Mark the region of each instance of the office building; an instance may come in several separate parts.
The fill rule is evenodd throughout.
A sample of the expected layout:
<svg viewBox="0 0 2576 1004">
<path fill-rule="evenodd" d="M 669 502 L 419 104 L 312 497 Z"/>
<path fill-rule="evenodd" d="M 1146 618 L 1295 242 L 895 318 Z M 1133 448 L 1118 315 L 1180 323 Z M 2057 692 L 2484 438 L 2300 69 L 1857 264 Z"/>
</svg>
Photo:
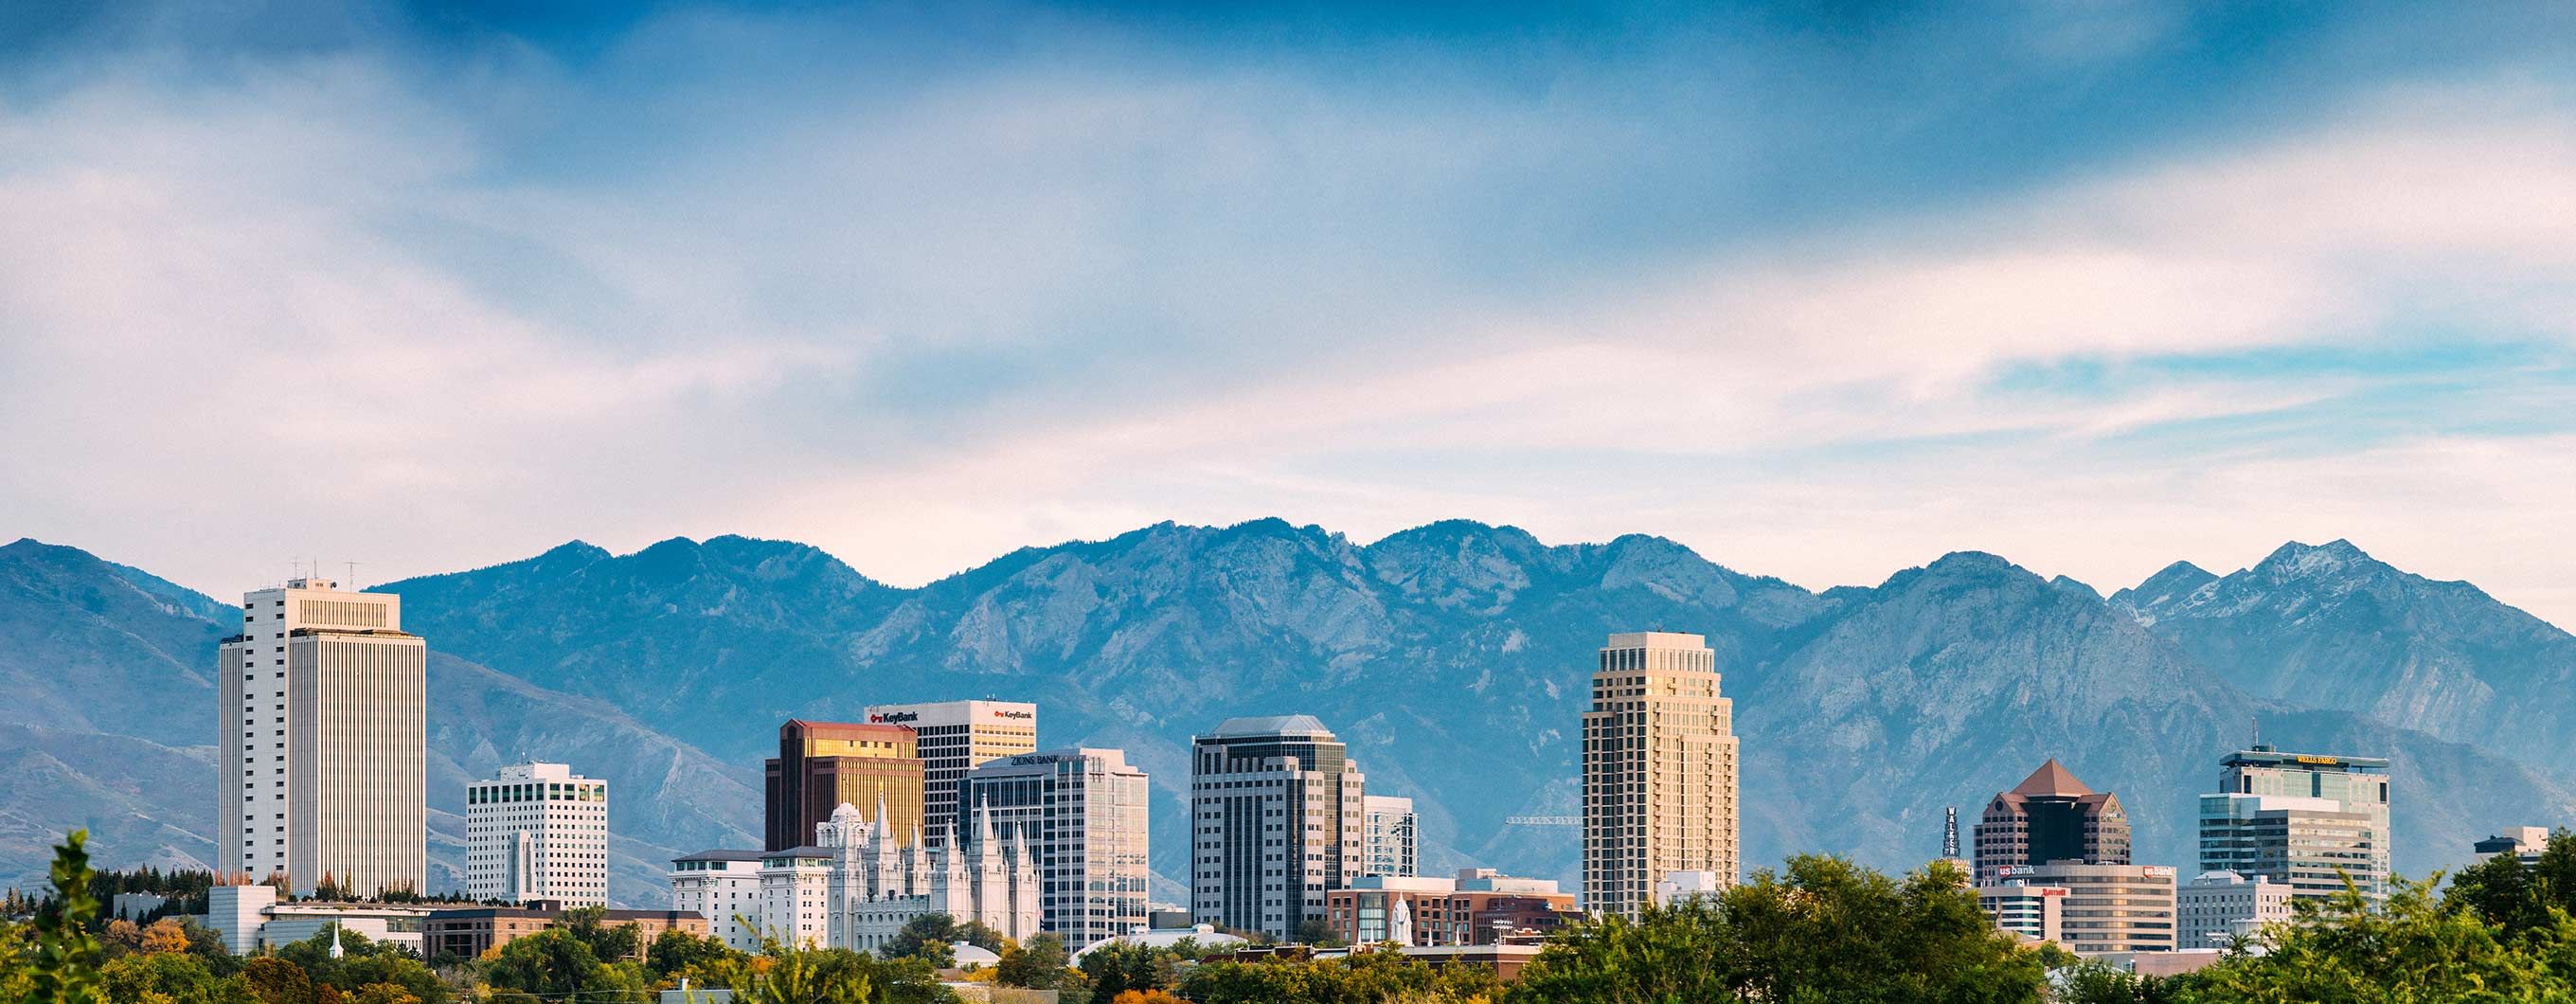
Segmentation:
<svg viewBox="0 0 2576 1004">
<path fill-rule="evenodd" d="M 2000 881 L 1994 884 L 1977 887 L 1980 906 L 1997 928 L 2036 941 L 2058 942 L 2062 934 L 2063 908 L 2068 891 L 2065 887 L 2034 884 L 2026 880 Z"/>
<path fill-rule="evenodd" d="M 1988 902 L 1988 890 L 2014 886 L 2064 888 L 2058 909 L 2058 944 L 2077 955 L 2173 951 L 2176 947 L 2176 879 L 2174 869 L 2162 866 L 2060 862 L 2050 864 L 2005 866 L 1994 886 L 1980 887 L 1980 902 Z M 2015 900 L 2003 899 L 1996 908 L 2012 904 Z M 2032 895 L 2026 889 L 2019 897 Z"/>
<path fill-rule="evenodd" d="M 2511 855 L 2517 857 L 2525 867 L 2537 866 L 2551 836 L 2549 828 L 2525 826 L 2476 842 L 2472 848 L 2478 862 L 2483 862 L 2500 855 Z"/>
<path fill-rule="evenodd" d="M 960 782 L 972 769 L 998 758 L 1035 752 L 1036 746 L 1037 709 L 1035 704 L 986 700 L 961 700 L 929 703 L 871 705 L 864 710 L 869 724 L 905 726 L 916 732 L 917 754 L 925 763 L 922 827 L 934 846 L 962 823 L 960 812 L 972 804 L 959 800 Z"/>
<path fill-rule="evenodd" d="M 1540 936 L 1581 918 L 1574 894 L 1560 892 L 1556 881 L 1505 876 L 1490 868 L 1460 869 L 1454 877 L 1364 875 L 1354 879 L 1350 887 L 1330 891 L 1326 902 L 1335 934 L 1354 946 L 1388 941 L 1404 927 L 1410 927 L 1410 946 L 1487 945 L 1507 937 Z M 1410 923 L 1394 925 L 1399 903 Z"/>
<path fill-rule="evenodd" d="M 968 773 L 959 791 L 965 804 L 986 807 L 995 827 L 1023 840 L 1036 857 L 1044 929 L 1058 933 L 1070 950 L 1125 933 L 1148 921 L 1148 776 L 1127 763 L 1123 750 L 1080 748 L 1011 756 L 986 762 Z"/>
<path fill-rule="evenodd" d="M 2053 757 L 2011 790 L 1999 793 L 1990 800 L 1973 834 L 1975 880 L 1980 886 L 1995 884 L 2003 867 L 2068 861 L 2101 864 L 2130 863 L 2130 827 L 2124 811 L 2114 794 L 2090 790 Z"/>
<path fill-rule="evenodd" d="M 973 828 L 933 849 L 920 842 L 902 843 L 892 830 L 876 825 L 853 806 L 842 805 L 818 828 L 813 843 L 772 852 L 710 851 L 674 860 L 669 877 L 678 909 L 705 915 L 695 904 L 715 902 L 711 894 L 741 891 L 744 858 L 757 859 L 750 896 L 743 909 L 728 911 L 750 921 L 756 934 L 799 946 L 879 951 L 915 919 L 934 913 L 984 925 L 1018 942 L 1042 933 L 1039 881 L 1034 855 L 1018 836 L 996 833 L 988 813 L 975 813 Z M 710 916 L 710 931 L 723 933 L 722 923 Z M 889 815 L 880 804 L 878 818 Z"/>
<path fill-rule="evenodd" d="M 891 814 L 891 828 L 899 834 L 917 834 L 925 824 L 923 818 L 925 764 L 918 756 L 915 733 L 903 725 L 792 721 L 782 724 L 779 735 L 780 756 L 766 761 L 764 850 L 782 850 L 807 844 L 839 805 L 887 805 Z"/>
<path fill-rule="evenodd" d="M 301 578 L 244 595 L 241 633 L 221 642 L 217 670 L 220 722 L 218 867 L 224 872 L 287 876 L 297 894 L 311 894 L 325 877 L 352 893 L 367 895 L 389 890 L 426 891 L 425 642 L 400 630 L 400 597 L 390 594 L 341 591 L 330 579 Z"/>
<path fill-rule="evenodd" d="M 2386 896 L 2390 862 L 2388 761 L 2382 759 L 2282 753 L 2265 745 L 2225 756 L 2218 791 L 2201 796 L 2199 809 L 2200 871 L 2232 871 L 2248 877 L 2259 875 L 2287 887 L 2295 898 L 2325 898 L 2344 888 L 2346 878 L 2374 900 Z"/>
<path fill-rule="evenodd" d="M 2179 947 L 2184 950 L 2210 950 L 2231 948 L 2238 940 L 2253 937 L 2264 925 L 2289 921 L 2293 914 L 2290 890 L 2260 875 L 2248 877 L 2230 871 L 2205 872 L 2178 889 L 2177 900 Z"/>
<path fill-rule="evenodd" d="M 1196 921 L 1240 930 L 1264 932 L 1285 942 L 1308 920 L 1329 921 L 1326 898 L 1330 890 L 1347 886 L 1361 869 L 1364 776 L 1339 739 L 1310 715 L 1227 719 L 1213 732 L 1193 739 L 1191 908 Z"/>
<path fill-rule="evenodd" d="M 574 775 L 567 764 L 531 763 L 504 766 L 493 779 L 467 785 L 467 893 L 478 900 L 517 903 L 541 900 L 577 906 L 606 906 L 609 803 L 607 782 Z"/>
<path fill-rule="evenodd" d="M 709 924 L 707 935 L 738 951 L 755 952 L 761 951 L 763 901 L 760 873 L 763 851 L 712 849 L 674 860 L 669 877 L 674 909 L 703 917 Z"/>
<path fill-rule="evenodd" d="M 1363 844 L 1361 873 L 1365 875 L 1408 876 L 1418 874 L 1418 820 L 1412 799 L 1388 796 L 1366 795 L 1363 799 Z"/>
<path fill-rule="evenodd" d="M 1738 833 L 1738 744 L 1731 732 L 1731 701 L 1720 695 L 1720 678 L 1703 635 L 1658 632 L 1611 634 L 1593 673 L 1590 709 L 1583 715 L 1583 892 L 1585 907 L 1592 912 L 1636 916 L 1653 900 L 1656 883 L 1675 871 L 1707 871 L 1731 886 L 1740 872 Z"/>
</svg>

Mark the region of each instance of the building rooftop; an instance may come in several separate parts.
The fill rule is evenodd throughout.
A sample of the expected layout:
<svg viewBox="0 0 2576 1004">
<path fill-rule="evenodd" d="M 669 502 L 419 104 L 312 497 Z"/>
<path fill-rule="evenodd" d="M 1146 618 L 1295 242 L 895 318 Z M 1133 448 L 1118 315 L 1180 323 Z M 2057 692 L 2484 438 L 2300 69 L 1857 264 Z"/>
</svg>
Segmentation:
<svg viewBox="0 0 2576 1004">
<path fill-rule="evenodd" d="M 2389 769 L 2390 761 L 2384 758 L 2289 753 L 2259 745 L 2252 749 L 2233 752 L 2223 759 L 2222 766 L 2285 767 L 2301 769 L 2355 773 L 2384 773 Z"/>
<path fill-rule="evenodd" d="M 1231 718 L 1224 721 L 1208 737 L 1216 738 L 1273 735 L 1332 735 L 1331 731 L 1318 719 L 1310 715 L 1297 714 L 1291 715 Z"/>
<path fill-rule="evenodd" d="M 675 861 L 759 861 L 766 855 L 764 851 L 754 850 L 726 849 L 709 849 L 674 859 Z"/>
<path fill-rule="evenodd" d="M 2051 758 L 2010 792 L 2014 795 L 2072 797 L 2094 794 L 2093 790 L 2079 780 L 2055 758 Z"/>
</svg>

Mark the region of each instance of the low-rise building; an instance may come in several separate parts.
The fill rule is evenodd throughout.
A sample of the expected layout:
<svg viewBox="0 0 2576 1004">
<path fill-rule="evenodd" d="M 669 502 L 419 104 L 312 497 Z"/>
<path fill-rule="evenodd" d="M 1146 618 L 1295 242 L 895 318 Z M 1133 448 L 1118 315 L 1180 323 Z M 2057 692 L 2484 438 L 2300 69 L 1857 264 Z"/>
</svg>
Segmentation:
<svg viewBox="0 0 2576 1004">
<path fill-rule="evenodd" d="M 280 901 L 277 889 L 266 884 L 216 885 L 209 890 L 208 925 L 231 954 L 246 955 L 308 939 L 336 928 L 375 941 L 390 942 L 418 952 L 422 946 L 425 918 L 436 908 L 432 905 L 304 901 Z"/>
<path fill-rule="evenodd" d="M 1996 928 L 2037 941 L 2057 941 L 2060 937 L 2064 906 L 2068 892 L 2065 887 L 2033 884 L 2025 881 L 2011 880 L 1977 888 L 1980 905 Z"/>
<path fill-rule="evenodd" d="M 479 907 L 433 911 L 425 918 L 422 943 L 427 957 L 452 956 L 475 959 L 512 941 L 557 926 L 566 911 L 562 903 L 540 901 L 526 907 Z M 644 957 L 654 940 L 667 931 L 676 930 L 703 937 L 709 933 L 708 920 L 691 911 L 607 910 L 601 922 L 603 926 L 634 926 L 637 930 L 636 958 Z"/>
<path fill-rule="evenodd" d="M 1409 916 L 1413 946 L 1485 945 L 1494 943 L 1508 933 L 1550 931 L 1580 916 L 1574 895 L 1560 892 L 1555 881 L 1505 876 L 1491 869 L 1461 869 L 1455 877 L 1362 876 L 1346 888 L 1327 893 L 1328 916 L 1338 937 L 1356 946 L 1390 940 L 1403 926 L 1395 923 L 1399 903 Z"/>
<path fill-rule="evenodd" d="M 1667 907 L 1695 900 L 1713 901 L 1730 883 L 1724 881 L 1718 873 L 1704 870 L 1668 872 L 1655 883 L 1652 894 L 1654 906 Z"/>
<path fill-rule="evenodd" d="M 2060 861 L 2046 864 L 2006 866 L 1999 870 L 2000 884 L 2018 881 L 2027 886 L 2060 887 L 2067 890 L 2059 908 L 2059 945 L 2079 955 L 2173 951 L 2176 946 L 2176 883 L 2174 869 L 2161 865 L 2088 864 Z"/>
<path fill-rule="evenodd" d="M 2239 940 L 2251 937 L 2267 924 L 2289 921 L 2293 914 L 2291 889 L 2262 875 L 2244 876 L 2232 871 L 2205 872 L 2177 890 L 2178 945 L 2185 950 L 2229 948 Z"/>
<path fill-rule="evenodd" d="M 2523 826 L 2476 842 L 2473 846 L 2477 861 L 2484 862 L 2500 855 L 2510 854 L 2519 858 L 2525 867 L 2537 866 L 2552 832 L 2546 827 Z"/>
</svg>

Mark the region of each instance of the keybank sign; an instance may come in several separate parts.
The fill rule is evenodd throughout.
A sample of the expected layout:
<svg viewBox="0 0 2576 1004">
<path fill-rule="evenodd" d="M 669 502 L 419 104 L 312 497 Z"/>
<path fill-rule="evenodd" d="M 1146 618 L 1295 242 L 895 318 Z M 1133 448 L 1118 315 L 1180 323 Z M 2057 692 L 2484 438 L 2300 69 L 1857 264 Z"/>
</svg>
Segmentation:
<svg viewBox="0 0 2576 1004">
<path fill-rule="evenodd" d="M 918 713 L 911 712 L 872 713 L 869 718 L 871 723 L 892 724 L 905 724 L 918 721 L 920 717 Z"/>
</svg>

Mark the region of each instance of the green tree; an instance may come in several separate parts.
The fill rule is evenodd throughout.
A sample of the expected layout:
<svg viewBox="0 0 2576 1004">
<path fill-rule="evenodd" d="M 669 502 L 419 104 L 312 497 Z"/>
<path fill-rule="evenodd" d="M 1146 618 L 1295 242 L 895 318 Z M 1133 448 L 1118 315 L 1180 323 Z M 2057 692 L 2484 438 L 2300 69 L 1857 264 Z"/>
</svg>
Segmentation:
<svg viewBox="0 0 2576 1004">
<path fill-rule="evenodd" d="M 1309 917 L 1302 920 L 1295 932 L 1294 942 L 1320 947 L 1343 947 L 1346 943 L 1324 917 Z"/>
<path fill-rule="evenodd" d="M 2515 934 L 2548 928 L 2553 922 L 2551 910 L 2576 914 L 2576 834 L 2563 828 L 2551 835 L 2536 865 L 2525 865 L 2516 854 L 2501 854 L 2454 875 L 2442 898 L 2445 907 L 2469 910 Z"/>
<path fill-rule="evenodd" d="M 719 938 L 702 936 L 675 928 L 663 931 L 651 945 L 646 954 L 646 968 L 657 981 L 668 981 L 684 974 L 705 975 L 723 971 L 728 967 L 747 960 L 748 956 L 727 946 Z"/>
<path fill-rule="evenodd" d="M 767 964 L 758 968 L 752 977 L 734 987 L 746 1004 L 873 1004 L 878 998 L 873 961 L 862 955 L 843 949 L 810 949 L 780 946 L 772 941 L 762 956 Z"/>
<path fill-rule="evenodd" d="M 569 930 L 554 928 L 517 938 L 502 946 L 491 961 L 482 965 L 482 977 L 494 992 L 493 1001 L 533 1002 L 572 999 L 588 1004 L 641 1001 L 646 998 L 646 986 L 639 968 L 602 962 L 586 942 Z"/>
<path fill-rule="evenodd" d="M 105 1000 L 120 1002 L 151 1001 L 168 1004 L 250 1004 L 255 1000 L 239 981 L 226 979 L 214 973 L 198 957 L 180 952 L 135 953 L 111 962 L 101 968 L 101 990 Z"/>
<path fill-rule="evenodd" d="M 85 829 L 68 832 L 64 843 L 56 846 L 50 876 L 54 892 L 52 900 L 37 911 L 34 923 L 36 942 L 28 968 L 30 987 L 25 999 L 31 1004 L 99 1004 L 98 977 L 101 949 L 88 930 L 101 914 L 100 904 L 90 891 L 95 874 L 89 866 Z"/>
<path fill-rule="evenodd" d="M 1182 976 L 1178 996 L 1197 1004 L 1370 1004 L 1377 1002 L 1446 1004 L 1498 999 L 1502 989 L 1489 968 L 1473 966 L 1434 967 L 1392 951 L 1371 951 L 1331 960 L 1203 963 Z"/>
<path fill-rule="evenodd" d="M 1091 987 L 1095 1001 L 1107 1001 L 1128 990 L 1171 990 L 1178 987 L 1180 954 L 1169 948 L 1154 948 L 1115 942 L 1089 949 L 1082 957 L 1080 967 Z"/>
<path fill-rule="evenodd" d="M 2300 901 L 2294 922 L 2268 928 L 2263 954 L 2233 954 L 2200 971 L 2163 981 L 2175 1000 L 2192 1004 L 2482 1004 L 2576 1000 L 2576 922 L 2563 911 L 2550 911 L 2547 921 L 2518 933 L 2466 906 L 2445 907 L 2433 896 L 2431 883 L 2392 879 L 2388 900 L 2376 905 L 2351 886 L 2324 901 Z"/>
<path fill-rule="evenodd" d="M 1765 870 L 1714 899 L 1647 911 L 1637 922 L 1614 917 L 1577 925 L 1557 937 L 1524 972 L 1512 998 L 1516 1004 L 1547 1001 L 1652 1002 L 1748 1001 L 1851 1004 L 2002 1004 L 2041 1001 L 2047 972 L 2039 954 L 2016 947 L 1985 918 L 1963 874 L 1939 863 L 1899 881 L 1833 856 L 1792 857 L 1785 875 Z"/>
<path fill-rule="evenodd" d="M 1024 945 L 1006 945 L 997 967 L 996 979 L 999 985 L 1057 991 L 1059 1004 L 1083 1004 L 1092 999 L 1092 985 L 1082 972 L 1067 966 L 1067 955 L 1060 935 L 1041 932 Z"/>
<path fill-rule="evenodd" d="M 955 942 L 963 942 L 998 956 L 1010 941 L 999 932 L 978 922 L 959 923 L 955 916 L 944 914 L 923 914 L 916 917 L 886 942 L 886 958 L 921 958 L 942 968 L 957 964 Z"/>
<path fill-rule="evenodd" d="M 249 994 L 262 1004 L 317 1004 L 318 996 L 315 986 L 306 971 L 292 962 L 276 957 L 258 957 L 247 961 L 240 977 Z"/>
<path fill-rule="evenodd" d="M 566 911 L 558 917 L 554 926 L 568 931 L 588 945 L 597 958 L 604 961 L 613 961 L 631 958 L 639 955 L 640 935 L 633 924 L 606 924 L 606 907 L 592 906 Z"/>
<path fill-rule="evenodd" d="M 444 1004 L 453 994 L 435 972 L 404 946 L 388 941 L 377 941 L 355 931 L 336 931 L 343 957 L 330 957 L 335 932 L 328 927 L 308 938 L 277 948 L 276 955 L 301 967 L 318 987 L 327 986 L 345 995 L 353 995 L 372 985 L 391 984 L 429 1004 Z"/>
</svg>

